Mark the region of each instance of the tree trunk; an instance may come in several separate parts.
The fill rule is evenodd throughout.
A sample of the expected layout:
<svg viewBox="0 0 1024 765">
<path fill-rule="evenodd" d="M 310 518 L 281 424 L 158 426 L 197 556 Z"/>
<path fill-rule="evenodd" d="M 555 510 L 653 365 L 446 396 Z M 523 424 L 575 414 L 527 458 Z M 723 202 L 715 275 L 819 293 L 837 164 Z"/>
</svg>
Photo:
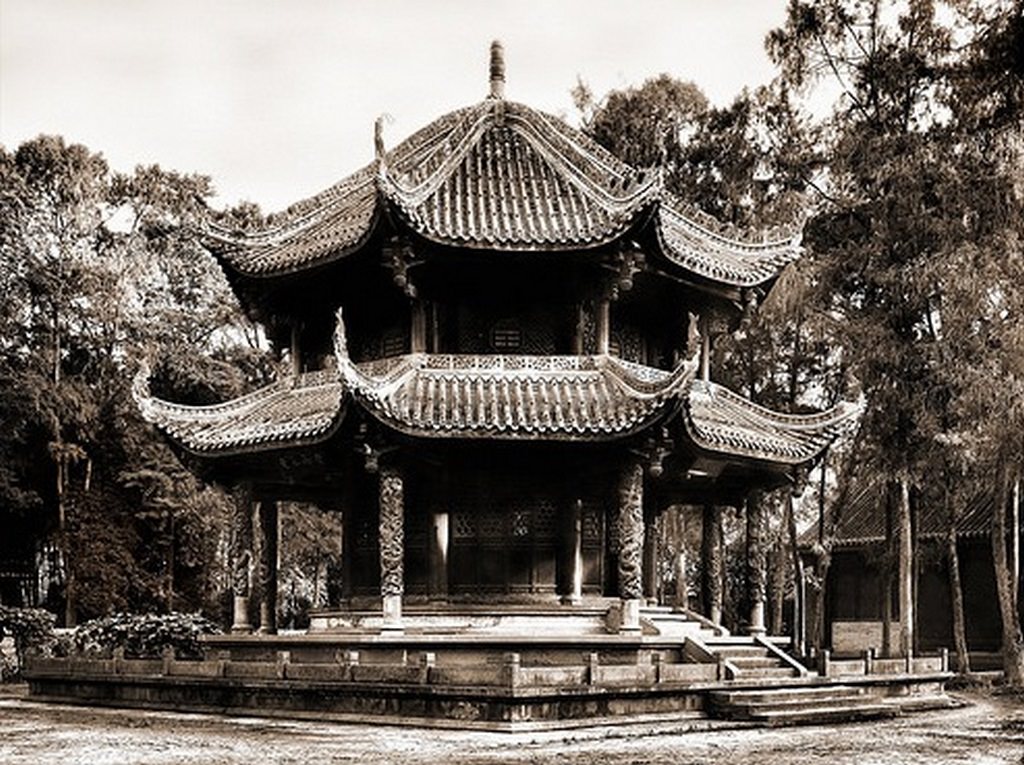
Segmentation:
<svg viewBox="0 0 1024 765">
<path fill-rule="evenodd" d="M 908 477 L 904 474 L 899 477 L 900 499 L 899 503 L 898 530 L 899 536 L 898 551 L 900 614 L 900 633 L 899 648 L 902 656 L 912 655 L 914 646 L 914 629 L 915 619 L 913 595 L 913 555 L 912 524 Z"/>
<path fill-rule="evenodd" d="M 954 648 L 956 655 L 956 672 L 967 675 L 970 671 L 970 662 L 966 638 L 963 596 L 960 572 L 957 542 L 957 522 L 959 513 L 956 506 L 950 499 L 949 477 L 947 473 L 944 494 L 949 525 L 947 529 L 947 561 L 949 576 L 950 599 L 952 612 Z"/>
<path fill-rule="evenodd" d="M 947 532 L 947 558 L 949 570 L 949 582 L 952 610 L 954 646 L 956 654 L 956 671 L 961 674 L 968 674 L 970 670 L 970 663 L 966 637 L 963 598 L 955 527 Z"/>
<path fill-rule="evenodd" d="M 1002 639 L 1001 643 L 1003 666 L 1006 684 L 1011 687 L 1021 687 L 1024 683 L 1024 644 L 1012 589 L 1012 573 L 1010 569 L 1007 552 L 1006 513 L 1008 501 L 1009 476 L 1005 467 L 1001 467 L 997 474 L 997 482 L 991 526 L 991 541 L 994 571 L 1000 613 L 1002 624 Z"/>
</svg>

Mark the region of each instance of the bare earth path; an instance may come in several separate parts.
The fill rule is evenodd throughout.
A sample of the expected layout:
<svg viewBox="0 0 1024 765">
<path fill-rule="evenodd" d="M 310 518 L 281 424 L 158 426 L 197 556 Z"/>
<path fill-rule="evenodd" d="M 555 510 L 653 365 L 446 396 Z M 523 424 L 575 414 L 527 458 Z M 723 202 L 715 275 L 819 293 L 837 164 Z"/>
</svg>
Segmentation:
<svg viewBox="0 0 1024 765">
<path fill-rule="evenodd" d="M 786 763 L 845 763 L 851 765 L 968 763 L 984 765 L 991 763 L 1024 764 L 1024 697 L 1003 697 L 974 694 L 965 708 L 918 714 L 897 720 L 832 727 L 806 727 L 772 730 L 750 729 L 685 732 L 670 724 L 583 729 L 566 733 L 497 734 L 156 712 L 96 709 L 32 703 L 16 696 L 0 697 L 0 764 L 19 765 L 134 763 L 153 765 L 169 763 L 245 765 L 347 763 L 395 763 L 399 765 L 446 763 L 515 763 L 577 765 L 596 763 L 678 765 L 693 763 L 751 763 L 759 765 Z"/>
</svg>

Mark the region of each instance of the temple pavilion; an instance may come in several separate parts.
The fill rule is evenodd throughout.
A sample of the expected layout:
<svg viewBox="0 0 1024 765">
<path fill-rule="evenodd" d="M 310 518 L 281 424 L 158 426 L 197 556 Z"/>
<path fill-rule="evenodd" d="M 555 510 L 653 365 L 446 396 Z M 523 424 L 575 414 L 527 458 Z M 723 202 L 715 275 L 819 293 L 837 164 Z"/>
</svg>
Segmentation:
<svg viewBox="0 0 1024 765">
<path fill-rule="evenodd" d="M 343 518 L 343 601 L 318 624 L 327 631 L 348 612 L 377 613 L 376 630 L 400 635 L 412 613 L 484 605 L 498 612 L 534 607 L 553 612 L 596 607 L 615 611 L 618 632 L 641 631 L 641 604 L 655 593 L 654 520 L 670 505 L 742 506 L 752 494 L 793 482 L 859 414 L 854 404 L 802 415 L 769 411 L 715 382 L 709 358 L 717 337 L 736 330 L 769 291 L 782 268 L 800 256 L 799 230 L 756 235 L 724 227 L 665 190 L 658 170 L 631 167 L 556 117 L 506 99 L 502 47 L 492 46 L 489 96 L 477 104 L 446 114 L 389 149 L 378 121 L 373 160 L 332 187 L 274 216 L 259 230 L 237 230 L 209 221 L 200 241 L 217 258 L 247 313 L 291 361 L 291 373 L 268 387 L 214 406 L 190 406 L 154 398 L 142 373 L 134 391 L 141 410 L 203 476 L 234 490 L 235 631 L 250 631 L 250 597 L 259 600 L 260 631 L 275 632 L 277 502 L 307 500 Z M 763 604 L 754 600 L 750 629 L 763 632 Z"/>
</svg>

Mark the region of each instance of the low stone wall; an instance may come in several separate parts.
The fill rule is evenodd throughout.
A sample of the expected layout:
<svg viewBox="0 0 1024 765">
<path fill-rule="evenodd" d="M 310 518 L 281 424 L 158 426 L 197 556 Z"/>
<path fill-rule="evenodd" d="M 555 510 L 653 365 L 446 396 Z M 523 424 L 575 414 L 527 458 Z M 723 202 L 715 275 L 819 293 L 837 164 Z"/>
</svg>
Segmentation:
<svg viewBox="0 0 1024 765">
<path fill-rule="evenodd" d="M 835 678 L 916 675 L 936 675 L 950 672 L 948 650 L 942 649 L 934 656 L 907 656 L 895 658 L 877 658 L 874 649 L 867 649 L 859 659 L 833 659 L 830 651 L 823 651 L 819 657 L 819 674 L 824 677 Z"/>
<path fill-rule="evenodd" d="M 163 660 L 31 658 L 26 674 L 33 698 L 105 705 L 204 711 L 217 711 L 364 721 L 369 720 L 504 730 L 630 718 L 650 714 L 699 714 L 704 704 L 703 683 L 714 674 L 715 666 L 661 664 L 631 665 L 603 665 L 597 653 L 588 654 L 586 663 L 562 667 L 522 666 L 519 654 L 506 654 L 501 661 L 465 666 L 437 666 L 431 653 L 417 655 L 402 663 L 362 663 L 356 652 L 345 652 L 335 663 L 293 663 L 284 651 L 272 662 L 226 660 L 180 661 L 168 655 Z"/>
</svg>

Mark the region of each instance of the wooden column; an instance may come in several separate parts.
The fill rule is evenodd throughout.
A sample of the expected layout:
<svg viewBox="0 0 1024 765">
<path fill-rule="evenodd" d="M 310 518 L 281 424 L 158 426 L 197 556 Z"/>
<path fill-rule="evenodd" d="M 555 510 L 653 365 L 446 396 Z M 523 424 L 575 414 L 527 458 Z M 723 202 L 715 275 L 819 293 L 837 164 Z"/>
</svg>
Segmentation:
<svg viewBox="0 0 1024 765">
<path fill-rule="evenodd" d="M 608 354 L 610 347 L 610 301 L 606 298 L 602 298 L 597 302 L 596 321 L 597 349 L 597 354 Z"/>
<path fill-rule="evenodd" d="M 389 630 L 401 630 L 402 598 L 404 591 L 404 485 L 401 473 L 394 467 L 381 468 L 379 479 L 379 527 L 380 581 L 383 615 L 383 628 Z"/>
<path fill-rule="evenodd" d="M 263 634 L 277 634 L 277 610 L 279 547 L 279 511 L 277 502 L 263 501 L 258 504 L 258 531 L 260 610 L 260 621 L 259 632 Z"/>
<path fill-rule="evenodd" d="M 701 544 L 702 566 L 702 595 L 707 617 L 716 624 L 721 623 L 723 598 L 722 573 L 723 568 L 720 543 L 721 533 L 721 509 L 711 504 L 704 506 L 702 512 L 702 535 Z"/>
<path fill-rule="evenodd" d="M 620 478 L 617 524 L 619 550 L 617 565 L 622 614 L 620 629 L 627 631 L 640 631 L 639 612 L 643 595 L 642 578 L 642 566 L 644 539 L 643 496 L 643 469 L 639 462 L 631 462 L 625 467 Z"/>
<path fill-rule="evenodd" d="M 426 307 L 422 299 L 417 298 L 412 301 L 411 308 L 410 344 L 412 353 L 424 353 L 427 349 L 427 316 Z"/>
<path fill-rule="evenodd" d="M 747 542 L 747 582 L 750 605 L 750 613 L 749 634 L 754 635 L 762 635 L 766 633 L 765 618 L 766 582 L 766 556 L 763 501 L 762 491 L 756 490 L 747 497 L 747 515 L 746 520 Z"/>
<path fill-rule="evenodd" d="M 429 580 L 429 594 L 432 599 L 446 600 L 448 596 L 448 560 L 450 539 L 449 534 L 449 515 L 447 511 L 436 511 L 431 514 L 431 532 L 429 556 L 430 575 Z"/>
<path fill-rule="evenodd" d="M 253 543 L 253 502 L 250 486 L 238 486 L 233 493 L 233 509 L 231 517 L 231 551 L 232 569 L 233 615 L 231 631 L 237 633 L 247 633 L 253 630 L 248 617 Z"/>
<path fill-rule="evenodd" d="M 292 322 L 290 329 L 290 344 L 291 370 L 293 375 L 297 376 L 301 374 L 303 365 L 300 339 L 301 333 L 301 325 L 297 322 Z"/>
<path fill-rule="evenodd" d="M 582 600 L 583 569 L 582 548 L 582 500 L 577 499 L 572 502 L 572 509 L 565 547 L 565 553 L 567 564 L 567 570 L 564 578 L 566 591 L 562 601 L 572 604 L 579 604 Z"/>
<path fill-rule="evenodd" d="M 652 512 L 645 514 L 643 557 L 643 594 L 646 601 L 649 605 L 657 605 L 658 595 L 658 575 L 657 566 L 659 555 L 659 539 L 657 525 L 657 515 Z"/>
</svg>

